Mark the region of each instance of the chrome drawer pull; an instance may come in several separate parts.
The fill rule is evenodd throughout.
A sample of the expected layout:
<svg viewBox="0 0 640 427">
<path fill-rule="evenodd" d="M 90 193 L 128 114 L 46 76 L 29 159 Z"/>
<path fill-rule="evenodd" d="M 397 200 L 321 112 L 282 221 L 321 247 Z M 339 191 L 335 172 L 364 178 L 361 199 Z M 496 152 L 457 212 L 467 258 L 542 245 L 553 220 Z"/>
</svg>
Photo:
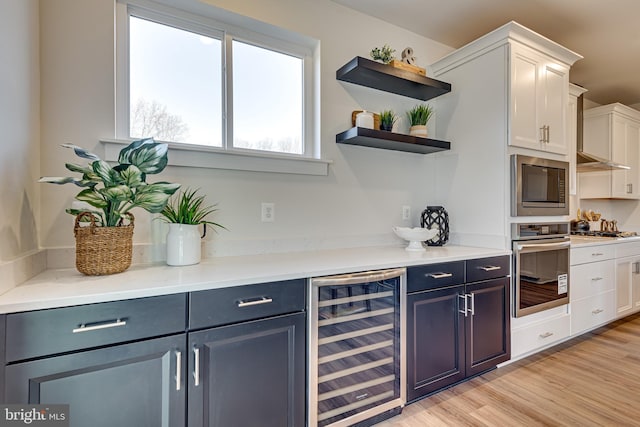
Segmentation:
<svg viewBox="0 0 640 427">
<path fill-rule="evenodd" d="M 499 266 L 483 266 L 477 268 L 481 269 L 486 272 L 499 270 L 502 268 Z"/>
<path fill-rule="evenodd" d="M 77 333 L 93 331 L 103 329 L 118 327 L 126 326 L 127 323 L 126 320 L 118 319 L 114 321 L 108 321 L 104 323 L 89 324 L 89 326 L 86 324 L 81 324 L 78 328 L 74 328 L 71 333 Z"/>
<path fill-rule="evenodd" d="M 464 310 L 458 309 L 459 313 L 463 313 L 466 318 L 468 315 L 468 304 L 467 295 L 458 294 L 458 297 L 464 299 Z"/>
<path fill-rule="evenodd" d="M 602 256 L 605 254 L 601 253 L 592 253 L 592 256 Z"/>
<path fill-rule="evenodd" d="M 539 337 L 544 339 L 549 337 L 553 335 L 555 333 L 551 332 L 546 332 L 544 333 L 539 335 Z"/>
<path fill-rule="evenodd" d="M 596 315 L 601 313 L 605 310 L 601 309 L 595 309 L 597 310 L 593 310 L 592 313 L 592 314 Z"/>
<path fill-rule="evenodd" d="M 181 370 L 182 372 L 181 363 L 181 354 L 180 350 L 175 352 L 176 358 L 176 390 L 180 392 L 181 384 Z"/>
<path fill-rule="evenodd" d="M 430 273 L 429 276 L 434 279 L 440 279 L 452 277 L 454 275 L 451 273 L 446 273 L 442 272 L 440 273 Z"/>
<path fill-rule="evenodd" d="M 261 298 L 250 300 L 239 300 L 236 305 L 240 308 L 245 307 L 257 305 L 270 303 L 274 301 L 273 300 L 272 298 L 265 297 L 261 297 Z"/>
<path fill-rule="evenodd" d="M 599 281 L 604 279 L 601 277 L 595 277 L 590 280 L 595 281 Z"/>
<path fill-rule="evenodd" d="M 475 314 L 475 294 L 473 293 L 468 294 L 468 295 L 471 299 L 471 307 L 470 312 L 471 310 L 471 315 L 474 316 Z"/>
<path fill-rule="evenodd" d="M 193 348 L 194 356 L 194 370 L 193 374 L 194 378 L 194 386 L 197 387 L 199 386 L 200 378 L 200 352 L 199 348 L 195 347 Z"/>
</svg>

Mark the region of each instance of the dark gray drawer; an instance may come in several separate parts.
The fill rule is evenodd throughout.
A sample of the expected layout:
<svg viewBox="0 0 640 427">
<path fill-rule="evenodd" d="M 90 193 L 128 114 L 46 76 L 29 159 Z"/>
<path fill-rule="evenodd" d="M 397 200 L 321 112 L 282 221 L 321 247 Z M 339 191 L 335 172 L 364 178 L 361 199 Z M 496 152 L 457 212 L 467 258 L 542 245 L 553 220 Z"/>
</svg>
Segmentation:
<svg viewBox="0 0 640 427">
<path fill-rule="evenodd" d="M 468 260 L 467 259 L 466 276 L 466 283 L 473 282 L 508 276 L 510 273 L 510 255 L 501 256 Z"/>
<path fill-rule="evenodd" d="M 407 268 L 407 292 L 414 292 L 437 288 L 464 283 L 464 261 L 451 262 L 427 265 Z"/>
<path fill-rule="evenodd" d="M 228 324 L 255 319 L 300 311 L 305 309 L 306 302 L 305 297 L 306 279 L 296 279 L 287 281 L 273 282 L 202 291 L 192 292 L 190 298 L 189 329 L 196 329 Z"/>
<path fill-rule="evenodd" d="M 6 316 L 7 340 L 7 362 L 28 359 L 53 354 L 180 332 L 186 330 L 186 294 L 176 294 L 155 297 L 77 306 L 10 314 Z"/>
</svg>

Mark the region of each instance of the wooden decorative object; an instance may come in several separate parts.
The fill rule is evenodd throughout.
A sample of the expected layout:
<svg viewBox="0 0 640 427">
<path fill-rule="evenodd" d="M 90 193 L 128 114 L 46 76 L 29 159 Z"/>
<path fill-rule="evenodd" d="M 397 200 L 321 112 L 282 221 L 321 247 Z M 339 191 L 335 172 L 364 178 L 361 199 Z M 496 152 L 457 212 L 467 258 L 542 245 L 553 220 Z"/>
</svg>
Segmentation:
<svg viewBox="0 0 640 427">
<path fill-rule="evenodd" d="M 399 60 L 393 60 L 388 64 L 391 66 L 395 68 L 399 68 L 408 71 L 424 76 L 426 76 L 426 69 L 419 67 L 414 65 L 408 64 Z"/>
</svg>

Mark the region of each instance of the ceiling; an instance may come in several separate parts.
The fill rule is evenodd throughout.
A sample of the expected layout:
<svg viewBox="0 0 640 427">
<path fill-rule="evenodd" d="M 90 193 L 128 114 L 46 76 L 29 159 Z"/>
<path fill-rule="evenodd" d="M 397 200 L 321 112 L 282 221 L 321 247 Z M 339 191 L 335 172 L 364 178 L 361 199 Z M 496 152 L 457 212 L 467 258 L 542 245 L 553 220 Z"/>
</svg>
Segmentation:
<svg viewBox="0 0 640 427">
<path fill-rule="evenodd" d="M 335 2 L 391 23 L 449 46 L 458 48 L 512 20 L 517 22 L 583 56 L 571 69 L 570 81 L 589 89 L 584 97 L 600 104 L 616 102 L 631 105 L 640 103 L 640 1 L 635 0 L 442 0 L 334 0 Z"/>
</svg>

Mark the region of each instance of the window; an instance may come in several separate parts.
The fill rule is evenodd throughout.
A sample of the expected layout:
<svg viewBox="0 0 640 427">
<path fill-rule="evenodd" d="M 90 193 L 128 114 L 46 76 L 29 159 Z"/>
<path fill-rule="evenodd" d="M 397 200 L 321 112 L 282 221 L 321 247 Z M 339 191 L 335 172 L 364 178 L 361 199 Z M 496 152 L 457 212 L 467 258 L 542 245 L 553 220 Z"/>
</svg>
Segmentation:
<svg viewBox="0 0 640 427">
<path fill-rule="evenodd" d="M 249 29 L 256 28 L 255 21 L 233 15 L 233 23 L 223 21 L 229 13 L 197 1 L 183 0 L 180 5 L 191 4 L 198 12 L 193 14 L 173 9 L 159 3 L 142 0 L 122 1 L 118 3 L 117 24 L 118 45 L 117 78 L 117 137 L 121 139 L 151 137 L 171 143 L 170 147 L 229 153 L 274 156 L 282 155 L 311 159 L 319 159 L 319 151 L 313 97 L 313 57 L 316 46 L 303 36 L 282 37 L 286 30 L 273 29 L 274 36 Z M 265 29 L 268 25 L 261 22 L 258 28 Z"/>
</svg>

